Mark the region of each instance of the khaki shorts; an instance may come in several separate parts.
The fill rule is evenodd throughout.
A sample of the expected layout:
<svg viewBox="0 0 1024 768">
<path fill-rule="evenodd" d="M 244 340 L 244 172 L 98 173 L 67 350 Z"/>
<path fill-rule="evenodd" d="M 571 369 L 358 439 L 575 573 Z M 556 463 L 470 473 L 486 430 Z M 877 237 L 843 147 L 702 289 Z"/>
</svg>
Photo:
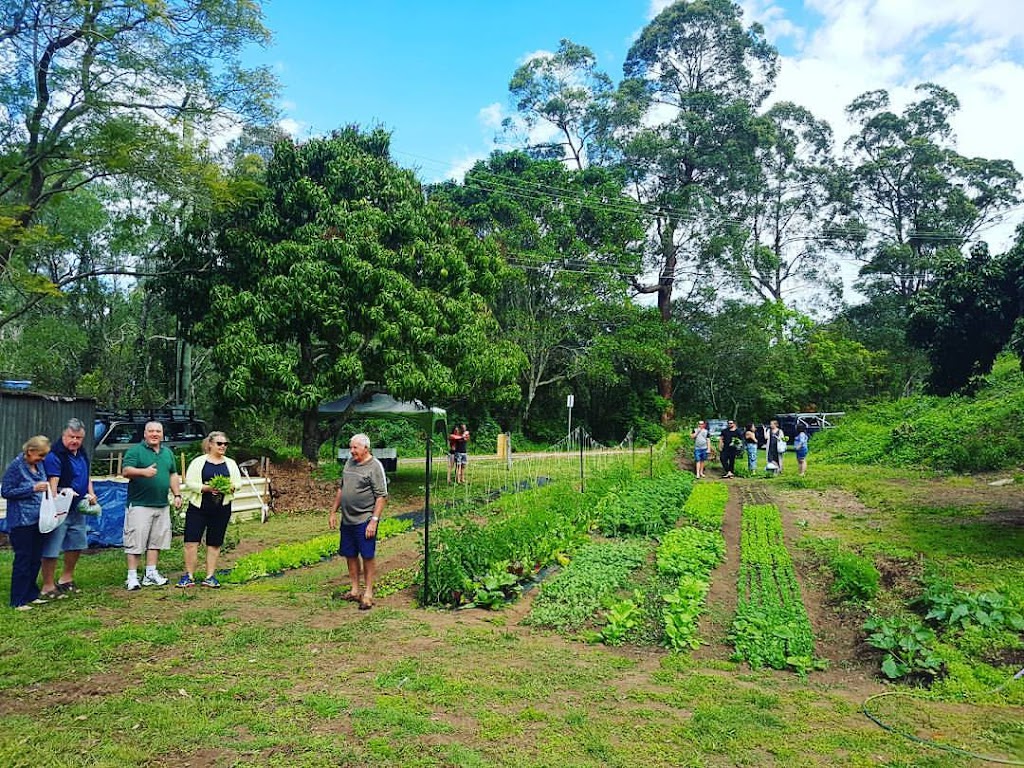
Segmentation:
<svg viewBox="0 0 1024 768">
<path fill-rule="evenodd" d="M 126 511 L 123 534 L 123 544 L 125 553 L 131 555 L 142 555 L 148 550 L 165 550 L 170 548 L 172 536 L 169 507 L 129 506 Z"/>
</svg>

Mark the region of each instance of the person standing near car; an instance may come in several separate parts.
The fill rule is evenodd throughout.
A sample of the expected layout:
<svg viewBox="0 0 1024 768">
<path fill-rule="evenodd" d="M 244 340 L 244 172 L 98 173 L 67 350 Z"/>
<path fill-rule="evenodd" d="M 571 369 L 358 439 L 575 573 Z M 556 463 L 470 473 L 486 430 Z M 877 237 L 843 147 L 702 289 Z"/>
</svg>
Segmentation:
<svg viewBox="0 0 1024 768">
<path fill-rule="evenodd" d="M 806 427 L 802 423 L 797 429 L 797 433 L 794 439 L 794 447 L 800 476 L 806 475 L 809 438 Z"/>
<path fill-rule="evenodd" d="M 720 458 L 723 470 L 723 478 L 734 478 L 735 460 L 738 448 L 743 439 L 743 433 L 737 429 L 736 421 L 729 419 L 726 428 L 721 431 L 719 441 Z"/>
<path fill-rule="evenodd" d="M 191 461 L 185 475 L 184 496 L 187 503 L 184 536 L 185 572 L 175 586 L 179 588 L 194 587 L 199 545 L 205 532 L 206 540 L 205 578 L 199 583 L 204 587 L 219 588 L 220 584 L 216 576 L 216 568 L 220 552 L 232 514 L 231 503 L 235 494 L 242 489 L 242 477 L 236 462 L 225 455 L 229 442 L 224 432 L 213 431 L 202 442 L 204 453 Z M 228 478 L 231 490 L 223 493 L 211 484 L 215 477 Z"/>
<path fill-rule="evenodd" d="M 705 465 L 708 459 L 709 439 L 709 434 L 706 421 L 701 420 L 691 433 L 694 443 L 695 476 L 699 479 L 704 477 Z"/>
<path fill-rule="evenodd" d="M 128 507 L 125 514 L 124 533 L 124 544 L 128 568 L 126 589 L 133 592 L 144 586 L 164 586 L 168 581 L 157 569 L 159 552 L 170 548 L 172 536 L 167 492 L 173 493 L 174 509 L 180 509 L 182 502 L 180 487 L 180 477 L 176 469 L 173 453 L 163 445 L 163 426 L 159 421 L 146 422 L 142 442 L 132 446 L 125 454 L 122 473 L 128 480 Z M 137 571 L 140 559 L 144 553 L 146 557 L 145 577 L 140 581 Z"/>
<path fill-rule="evenodd" d="M 85 425 L 80 419 L 72 418 L 65 425 L 60 440 L 53 444 L 43 463 L 54 497 L 63 489 L 71 489 L 75 495 L 66 518 L 57 528 L 45 535 L 42 554 L 42 589 L 41 596 L 45 599 L 53 599 L 80 592 L 74 580 L 74 572 L 81 553 L 87 546 L 88 523 L 85 516 L 79 509 L 79 504 L 84 501 L 93 506 L 97 500 L 91 481 L 89 457 L 82 447 L 85 436 Z M 55 581 L 57 559 L 63 552 L 63 564 L 60 579 Z"/>
<path fill-rule="evenodd" d="M 767 437 L 766 452 L 766 469 L 776 474 L 782 473 L 783 465 L 783 455 L 786 449 L 786 437 L 777 420 L 772 419 L 770 423 Z"/>
</svg>

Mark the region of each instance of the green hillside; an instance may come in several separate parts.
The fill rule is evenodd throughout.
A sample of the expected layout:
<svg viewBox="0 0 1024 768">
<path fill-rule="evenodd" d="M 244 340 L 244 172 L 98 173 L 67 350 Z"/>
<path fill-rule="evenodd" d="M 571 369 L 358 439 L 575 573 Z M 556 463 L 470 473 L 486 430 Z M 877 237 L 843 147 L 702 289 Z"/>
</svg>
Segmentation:
<svg viewBox="0 0 1024 768">
<path fill-rule="evenodd" d="M 834 430 L 814 435 L 812 444 L 816 459 L 829 463 L 886 464 L 897 466 L 918 466 L 961 472 L 1005 469 L 1024 465 L 1024 376 L 1015 357 L 1003 356 L 996 363 L 992 372 L 974 395 L 945 397 L 914 396 L 848 413 Z"/>
</svg>

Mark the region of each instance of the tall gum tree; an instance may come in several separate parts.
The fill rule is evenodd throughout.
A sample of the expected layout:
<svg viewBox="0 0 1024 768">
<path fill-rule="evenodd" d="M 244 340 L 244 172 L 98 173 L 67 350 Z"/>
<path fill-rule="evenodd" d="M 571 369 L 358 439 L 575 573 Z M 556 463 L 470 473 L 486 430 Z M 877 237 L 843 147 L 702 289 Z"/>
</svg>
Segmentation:
<svg viewBox="0 0 1024 768">
<path fill-rule="evenodd" d="M 492 249 L 438 202 L 427 200 L 412 172 L 400 169 L 390 159 L 388 134 L 380 130 L 364 133 L 351 128 L 306 143 L 278 142 L 263 178 L 263 189 L 216 222 L 212 253 L 196 256 L 217 264 L 217 278 L 164 286 L 168 302 L 204 308 L 192 334 L 212 349 L 212 358 L 222 374 L 222 394 L 233 406 L 271 405 L 303 422 L 302 453 L 313 462 L 323 441 L 333 433 L 318 417 L 318 405 L 369 383 L 400 398 L 417 398 L 431 403 L 460 396 L 513 404 L 519 397 L 517 382 L 523 354 L 501 334 L 486 302 L 497 291 L 501 262 Z"/>
<path fill-rule="evenodd" d="M 540 126 L 548 126 L 548 131 L 541 128 L 535 141 L 525 140 L 531 153 L 545 158 L 562 160 L 578 170 L 588 166 L 590 150 L 607 118 L 607 110 L 614 89 L 610 77 L 597 68 L 596 58 L 589 48 L 563 38 L 556 53 L 536 55 L 516 70 L 509 84 L 509 91 L 521 120 L 507 118 L 503 124 L 510 133 L 524 127 L 528 135 Z"/>
<path fill-rule="evenodd" d="M 626 298 L 626 277 L 635 270 L 642 233 L 639 206 L 621 194 L 621 176 L 607 169 L 592 167 L 574 171 L 559 160 L 537 160 L 522 152 L 496 153 L 470 170 L 461 185 L 451 183 L 439 186 L 433 194 L 454 202 L 471 228 L 497 245 L 508 266 L 502 290 L 495 300 L 496 316 L 505 333 L 524 353 L 528 362 L 522 374 L 523 397 L 520 418 L 526 424 L 536 397 L 546 388 L 569 381 L 587 366 L 585 359 L 603 334 L 610 307 L 621 306 Z"/>
<path fill-rule="evenodd" d="M 1006 212 L 1020 201 L 1020 175 L 1010 161 L 966 157 L 956 152 L 951 120 L 961 106 L 954 93 L 928 82 L 917 87 L 920 98 L 898 114 L 890 109 L 889 94 L 882 89 L 862 94 L 847 107 L 847 114 L 859 130 L 846 142 L 855 203 L 867 231 L 860 287 L 869 295 L 892 295 L 906 302 L 933 281 L 938 264 L 955 255 L 985 227 L 999 221 Z"/>
<path fill-rule="evenodd" d="M 777 51 L 766 42 L 761 25 L 743 26 L 741 6 L 727 0 L 700 0 L 674 3 L 655 16 L 628 52 L 608 139 L 628 171 L 633 193 L 649 213 L 646 275 L 634 278 L 634 291 L 655 296 L 662 322 L 672 322 L 672 306 L 680 278 L 699 276 L 703 260 L 715 253 L 715 236 L 721 231 L 714 221 L 726 214 L 720 205 L 726 193 L 742 187 L 754 173 L 754 151 L 760 140 L 755 123 L 755 110 L 772 89 L 777 69 Z M 667 403 L 673 400 L 673 376 L 664 374 L 659 381 L 659 392 Z M 670 406 L 662 417 L 665 422 L 674 414 Z"/>
<path fill-rule="evenodd" d="M 761 122 L 765 140 L 756 150 L 757 168 L 751 183 L 737 192 L 735 206 L 729 206 L 737 218 L 734 224 L 739 230 L 738 242 L 726 250 L 723 266 L 740 290 L 763 301 L 782 302 L 795 290 L 813 288 L 815 297 L 831 295 L 837 298 L 842 295 L 842 284 L 835 271 L 829 268 L 829 254 L 839 244 L 860 234 L 860 228 L 850 226 L 844 201 L 834 193 L 837 173 L 834 167 L 832 131 L 828 123 L 817 119 L 805 108 L 790 102 L 780 102 L 767 109 Z"/>
</svg>

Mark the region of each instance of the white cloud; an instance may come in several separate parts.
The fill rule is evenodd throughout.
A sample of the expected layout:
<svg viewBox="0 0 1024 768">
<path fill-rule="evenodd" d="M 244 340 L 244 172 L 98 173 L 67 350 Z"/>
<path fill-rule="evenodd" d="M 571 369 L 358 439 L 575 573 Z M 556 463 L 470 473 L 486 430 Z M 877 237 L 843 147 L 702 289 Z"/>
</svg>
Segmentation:
<svg viewBox="0 0 1024 768">
<path fill-rule="evenodd" d="M 789 36 L 796 42 L 796 53 L 781 59 L 779 78 L 771 101 L 788 100 L 804 105 L 833 126 L 839 146 L 853 130 L 845 118 L 845 107 L 855 97 L 869 90 L 884 89 L 890 93 L 893 109 L 900 110 L 917 97 L 913 87 L 924 82 L 934 82 L 954 92 L 962 105 L 953 122 L 958 151 L 965 155 L 1009 159 L 1024 172 L 1024 140 L 1018 127 L 1024 117 L 1024 106 L 1014 97 L 1024 89 L 1024 15 L 1019 14 L 1016 0 L 804 0 L 817 26 Z M 746 0 L 747 21 L 762 20 L 773 43 L 794 23 L 781 9 L 795 5 L 774 0 Z M 1004 225 L 985 234 L 995 250 L 1006 248 L 1022 213 L 1016 211 Z"/>
<path fill-rule="evenodd" d="M 503 105 L 499 102 L 495 102 L 480 109 L 478 113 L 478 119 L 481 125 L 487 129 L 500 129 L 505 116 Z"/>
<path fill-rule="evenodd" d="M 551 58 L 554 56 L 554 52 L 543 49 L 538 50 L 525 54 L 519 59 L 518 63 L 520 66 L 536 59 L 547 58 Z"/>
<path fill-rule="evenodd" d="M 486 159 L 486 154 L 480 153 L 467 153 L 455 160 L 449 167 L 436 181 L 449 180 L 449 179 L 461 182 L 464 178 L 467 172 L 478 162 Z"/>
<path fill-rule="evenodd" d="M 279 128 L 293 138 L 299 138 L 302 133 L 305 129 L 305 124 L 292 118 L 283 118 L 278 121 Z"/>
</svg>

